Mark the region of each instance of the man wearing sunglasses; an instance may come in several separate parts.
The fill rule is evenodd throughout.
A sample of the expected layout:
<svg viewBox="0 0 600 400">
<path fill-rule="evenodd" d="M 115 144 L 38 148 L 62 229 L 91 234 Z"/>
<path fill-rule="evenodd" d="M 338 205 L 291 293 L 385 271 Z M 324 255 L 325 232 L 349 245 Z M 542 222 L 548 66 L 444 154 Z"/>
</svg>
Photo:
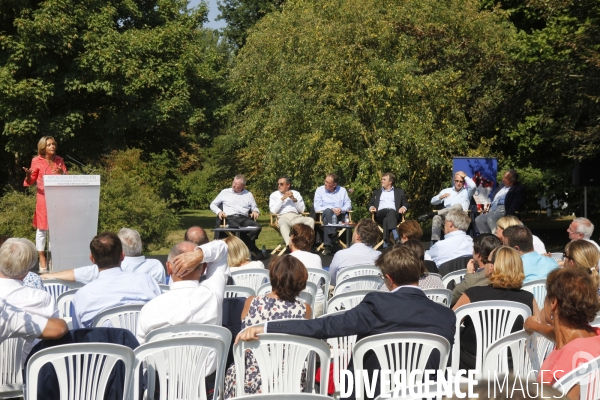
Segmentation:
<svg viewBox="0 0 600 400">
<path fill-rule="evenodd" d="M 278 179 L 278 190 L 272 193 L 269 200 L 269 207 L 271 214 L 278 214 L 278 227 L 287 247 L 289 244 L 289 238 L 291 227 L 295 224 L 302 224 L 307 225 L 314 229 L 314 219 L 301 215 L 305 210 L 305 205 L 302 197 L 299 192 L 291 189 L 291 181 L 289 177 L 284 175 Z"/>
<path fill-rule="evenodd" d="M 434 243 L 440 240 L 442 227 L 444 226 L 444 221 L 446 214 L 452 210 L 457 210 L 468 211 L 471 198 L 476 187 L 475 182 L 462 171 L 457 171 L 454 176 L 454 182 L 452 187 L 444 189 L 430 200 L 432 205 L 443 205 L 443 208 L 435 213 L 431 213 L 423 215 L 418 218 L 419 222 L 424 222 L 429 218 L 433 217 L 431 241 Z"/>
</svg>

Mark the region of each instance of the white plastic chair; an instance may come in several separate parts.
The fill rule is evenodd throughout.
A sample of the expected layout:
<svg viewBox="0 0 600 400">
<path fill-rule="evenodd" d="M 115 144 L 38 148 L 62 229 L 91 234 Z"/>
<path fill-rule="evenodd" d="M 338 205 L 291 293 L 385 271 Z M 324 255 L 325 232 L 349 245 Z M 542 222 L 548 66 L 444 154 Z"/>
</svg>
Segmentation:
<svg viewBox="0 0 600 400">
<path fill-rule="evenodd" d="M 347 367 L 352 355 L 352 351 L 356 342 L 356 335 L 352 335 L 348 336 L 344 336 L 326 339 L 332 352 L 333 375 L 335 392 L 334 390 L 334 398 L 339 398 L 341 386 L 340 385 L 340 371 L 347 369 Z M 318 318 L 324 318 L 338 315 L 342 315 L 347 311 L 337 311 L 324 315 Z"/>
<path fill-rule="evenodd" d="M 183 325 L 179 325 L 167 326 L 153 330 L 147 334 L 145 339 L 146 343 L 153 341 L 178 337 L 212 337 L 220 339 L 225 343 L 227 348 L 230 346 L 232 338 L 231 331 L 228 329 L 221 326 L 208 324 L 185 324 Z"/>
<path fill-rule="evenodd" d="M 66 291 L 59 295 L 56 301 L 57 306 L 59 313 L 60 318 L 72 317 L 71 312 L 71 306 L 73 298 L 76 293 L 79 289 L 72 289 Z"/>
<path fill-rule="evenodd" d="M 600 327 L 600 315 L 595 316 L 597 317 L 589 324 L 593 327 Z"/>
<path fill-rule="evenodd" d="M 21 338 L 9 338 L 0 343 L 0 399 L 13 398 L 23 396 L 23 390 L 22 371 L 23 367 L 22 352 L 25 340 Z"/>
<path fill-rule="evenodd" d="M 562 252 L 554 252 L 556 253 L 551 253 L 551 258 L 558 262 L 563 260 L 564 256 Z"/>
<path fill-rule="evenodd" d="M 428 298 L 435 302 L 443 305 L 447 307 L 450 307 L 452 296 L 452 291 L 445 289 L 424 289 L 423 291 Z"/>
<path fill-rule="evenodd" d="M 387 291 L 384 281 L 379 276 L 375 275 L 369 275 L 365 276 L 359 276 L 351 278 L 346 279 L 342 282 L 337 283 L 334 289 L 333 296 L 335 296 L 343 293 L 347 293 L 360 290 L 368 290 L 372 291 L 377 290 L 383 290 Z"/>
<path fill-rule="evenodd" d="M 159 284 L 159 288 L 160 288 L 162 293 L 169 291 L 170 291 L 170 286 L 167 284 Z"/>
<path fill-rule="evenodd" d="M 541 366 L 537 352 L 536 339 L 535 335 L 528 335 L 524 330 L 510 334 L 496 341 L 484 352 L 483 359 L 482 379 L 491 379 L 495 376 L 494 372 L 497 376 L 512 373 L 522 377 L 527 377 L 530 371 L 539 371 Z M 508 349 L 510 349 L 513 369 L 509 370 L 509 358 Z"/>
<path fill-rule="evenodd" d="M 330 351 L 329 347 L 325 342 L 315 339 L 284 334 L 276 334 L 269 333 L 259 335 L 259 340 L 251 341 L 240 341 L 233 347 L 236 375 L 236 397 L 248 396 L 244 390 L 246 371 L 245 361 L 246 351 L 250 350 L 257 362 L 261 377 L 261 393 L 275 393 L 288 394 L 301 392 L 301 376 L 306 363 L 314 358 L 310 357 L 312 352 L 316 353 L 319 359 L 321 367 L 320 374 L 320 393 L 326 396 L 328 387 Z M 312 366 L 307 367 L 307 383 L 312 380 L 309 377 Z M 306 392 L 312 392 L 315 388 L 307 387 Z"/>
<path fill-rule="evenodd" d="M 533 294 L 539 309 L 541 310 L 544 306 L 544 303 L 546 295 L 546 279 L 541 279 L 537 280 L 531 281 L 522 286 L 522 289 L 527 291 Z"/>
<path fill-rule="evenodd" d="M 243 297 L 247 298 L 253 296 L 257 295 L 256 294 L 254 290 L 248 287 L 235 285 L 227 285 L 225 291 L 225 298 L 230 298 Z"/>
<path fill-rule="evenodd" d="M 213 337 L 192 337 L 188 336 L 157 340 L 142 345 L 135 349 L 135 363 L 133 381 L 133 399 L 139 399 L 140 375 L 138 371 L 143 361 L 147 361 L 147 393 L 154 393 L 155 383 L 154 379 L 157 373 L 160 384 L 160 400 L 181 399 L 192 400 L 196 399 L 207 400 L 205 381 L 207 360 L 212 352 L 227 357 L 228 346 L 220 339 Z M 223 384 L 225 372 L 225 363 L 222 357 L 216 357 L 217 364 L 216 369 L 214 399 L 218 399 Z M 153 396 L 146 396 L 147 399 Z"/>
<path fill-rule="evenodd" d="M 322 269 L 316 268 L 307 268 L 308 273 L 309 277 L 308 276 L 308 281 L 316 284 L 318 289 L 322 280 L 324 281 L 323 290 L 324 294 L 323 299 L 323 309 L 324 313 L 327 309 L 328 297 L 328 292 L 331 280 L 331 277 L 328 271 Z"/>
<path fill-rule="evenodd" d="M 129 397 L 131 377 L 135 359 L 134 352 L 128 347 L 116 344 L 102 343 L 77 343 L 51 347 L 39 351 L 30 357 L 26 368 L 27 386 L 26 396 L 27 400 L 38 400 L 37 393 L 40 369 L 47 363 L 51 363 L 56 372 L 60 389 L 60 400 L 94 400 L 103 398 L 108 379 L 116 363 L 122 361 L 125 367 L 125 376 L 124 397 Z"/>
<path fill-rule="evenodd" d="M 525 320 L 531 315 L 531 311 L 528 306 L 521 303 L 509 301 L 491 300 L 493 301 L 482 301 L 464 305 L 455 310 L 457 321 L 455 328 L 454 344 L 452 350 L 451 369 L 455 373 L 459 370 L 460 352 L 461 347 L 460 336 L 461 321 L 468 315 L 472 320 L 476 335 L 476 363 L 475 370 L 481 373 L 482 369 L 483 353 L 496 341 L 510 334 L 516 319 L 520 316 Z"/>
<path fill-rule="evenodd" d="M 110 308 L 102 311 L 96 315 L 92 322 L 92 327 L 103 327 L 106 321 L 111 323 L 113 327 L 126 329 L 136 335 L 137 323 L 141 310 L 145 304 L 133 304 L 131 305 L 126 305 Z"/>
<path fill-rule="evenodd" d="M 339 284 L 345 280 L 350 278 L 368 275 L 373 275 L 377 276 L 381 271 L 379 268 L 374 265 L 358 265 L 356 266 L 348 267 L 341 270 L 337 272 L 336 281 L 336 285 Z"/>
<path fill-rule="evenodd" d="M 363 362 L 365 355 L 368 351 L 374 351 L 380 365 L 380 370 L 405 370 L 407 378 L 412 370 L 424 370 L 431 353 L 435 350 L 439 350 L 439 365 L 437 369 L 441 370 L 445 369 L 450 351 L 451 346 L 448 340 L 438 335 L 420 332 L 394 332 L 369 336 L 358 341 L 355 345 L 353 351 L 354 371 L 363 370 Z M 355 389 L 356 399 L 364 399 L 364 382 L 361 378 Z M 394 388 L 386 388 L 382 387 L 380 392 L 384 393 Z"/>
<path fill-rule="evenodd" d="M 250 268 L 231 272 L 231 276 L 237 286 L 245 286 L 257 291 L 260 286 L 265 283 L 269 282 L 269 271 L 265 269 L 259 268 Z"/>
<path fill-rule="evenodd" d="M 553 388 L 566 394 L 576 385 L 580 384 L 580 400 L 596 400 L 600 398 L 600 357 L 596 357 L 583 364 L 566 374 L 553 385 Z"/>
<path fill-rule="evenodd" d="M 338 311 L 345 311 L 355 307 L 355 306 L 359 304 L 368 293 L 372 292 L 372 290 L 359 290 L 354 292 L 343 293 L 333 297 L 329 301 L 327 312 L 329 314 L 334 313 Z"/>
<path fill-rule="evenodd" d="M 467 269 L 459 269 L 461 270 L 454 271 L 447 274 L 442 278 L 442 282 L 444 286 L 444 288 L 448 288 L 449 282 L 454 281 L 456 285 L 457 285 L 462 282 L 466 274 Z"/>
<path fill-rule="evenodd" d="M 46 279 L 48 280 L 43 280 L 44 288 L 47 292 L 51 294 L 55 301 L 55 303 L 60 295 L 68 290 L 73 289 L 77 289 L 83 287 L 83 284 L 76 282 L 72 282 L 59 279 Z"/>
</svg>

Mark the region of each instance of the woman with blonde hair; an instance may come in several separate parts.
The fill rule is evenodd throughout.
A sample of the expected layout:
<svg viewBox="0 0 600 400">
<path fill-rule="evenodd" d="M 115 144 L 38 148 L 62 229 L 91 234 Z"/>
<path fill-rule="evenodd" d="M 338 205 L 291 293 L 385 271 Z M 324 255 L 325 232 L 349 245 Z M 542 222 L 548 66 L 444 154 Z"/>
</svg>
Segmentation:
<svg viewBox="0 0 600 400">
<path fill-rule="evenodd" d="M 522 226 L 524 225 L 516 216 L 508 215 L 501 218 L 497 221 L 497 226 L 495 234 L 502 242 L 503 238 L 503 231 L 508 228 L 514 226 Z M 532 235 L 533 239 L 533 243 L 534 251 L 539 254 L 546 255 L 546 249 L 544 243 L 536 235 Z"/>
<path fill-rule="evenodd" d="M 495 300 L 501 300 L 519 302 L 529 307 L 533 315 L 538 316 L 539 311 L 532 293 L 521 289 L 525 276 L 522 260 L 518 252 L 514 249 L 503 245 L 493 251 L 488 262 L 485 266 L 485 273 L 490 282 L 489 286 L 476 286 L 466 289 L 453 308 L 455 310 L 464 305 L 480 301 Z M 471 319 L 467 317 L 464 321 L 464 329 L 461 333 L 461 352 L 460 359 L 461 369 L 471 369 L 475 368 L 477 336 Z M 514 324 L 512 332 L 523 329 L 523 319 L 519 317 Z"/>
<path fill-rule="evenodd" d="M 563 254 L 564 260 L 564 267 L 580 268 L 587 271 L 590 275 L 595 286 L 598 289 L 600 285 L 600 279 L 598 273 L 597 267 L 600 260 L 600 253 L 595 245 L 585 240 L 576 240 L 568 243 Z"/>
<path fill-rule="evenodd" d="M 234 271 L 242 269 L 257 268 L 265 268 L 264 264 L 260 261 L 250 261 L 250 251 L 244 242 L 239 238 L 235 236 L 230 236 L 222 240 L 227 244 L 228 248 L 227 261 L 231 271 Z"/>
</svg>

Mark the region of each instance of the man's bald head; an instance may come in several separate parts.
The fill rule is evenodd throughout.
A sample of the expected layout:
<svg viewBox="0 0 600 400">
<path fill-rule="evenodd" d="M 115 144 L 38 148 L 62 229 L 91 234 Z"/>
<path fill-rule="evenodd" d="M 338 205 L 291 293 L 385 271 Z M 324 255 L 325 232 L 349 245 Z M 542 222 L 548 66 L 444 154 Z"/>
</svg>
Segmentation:
<svg viewBox="0 0 600 400">
<path fill-rule="evenodd" d="M 178 243 L 172 247 L 167 260 L 167 270 L 173 282 L 184 280 L 198 281 L 204 270 L 206 263 L 202 263 L 194 270 L 190 273 L 183 277 L 178 277 L 172 274 L 173 268 L 173 263 L 176 258 L 180 255 L 186 253 L 195 251 L 196 247 L 197 247 L 195 243 L 188 241 L 184 241 Z"/>
<path fill-rule="evenodd" d="M 209 240 L 204 229 L 198 226 L 191 226 L 186 232 L 184 236 L 184 241 L 192 242 L 199 246 L 205 244 L 209 242 Z"/>
</svg>

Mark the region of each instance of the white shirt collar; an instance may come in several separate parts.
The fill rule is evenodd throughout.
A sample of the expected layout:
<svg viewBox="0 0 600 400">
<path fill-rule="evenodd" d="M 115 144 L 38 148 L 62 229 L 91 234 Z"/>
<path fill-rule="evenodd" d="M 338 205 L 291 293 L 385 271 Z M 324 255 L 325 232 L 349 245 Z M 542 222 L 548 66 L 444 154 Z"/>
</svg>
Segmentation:
<svg viewBox="0 0 600 400">
<path fill-rule="evenodd" d="M 23 281 L 18 279 L 4 278 L 0 278 L 0 285 L 7 287 L 19 287 L 24 286 Z"/>
<path fill-rule="evenodd" d="M 406 288 L 418 289 L 422 291 L 424 290 L 421 287 L 413 285 L 403 285 L 401 286 L 400 286 L 391 291 L 391 293 L 397 292 L 399 289 Z"/>
<path fill-rule="evenodd" d="M 199 287 L 199 281 L 191 280 L 185 280 L 181 281 L 173 282 L 170 286 L 170 290 L 182 289 L 191 288 L 195 288 Z"/>
</svg>

